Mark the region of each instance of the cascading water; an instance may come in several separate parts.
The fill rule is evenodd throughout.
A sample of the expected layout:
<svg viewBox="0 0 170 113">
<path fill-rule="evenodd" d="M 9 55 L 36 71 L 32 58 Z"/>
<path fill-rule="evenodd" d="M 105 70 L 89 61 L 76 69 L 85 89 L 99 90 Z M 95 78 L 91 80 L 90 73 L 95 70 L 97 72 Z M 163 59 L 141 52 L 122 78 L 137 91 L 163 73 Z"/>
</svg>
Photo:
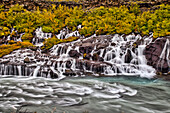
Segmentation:
<svg viewBox="0 0 170 113">
<path fill-rule="evenodd" d="M 32 43 L 37 46 L 41 46 L 44 44 L 42 42 L 46 39 L 51 38 L 52 37 L 52 33 L 45 33 L 42 31 L 42 27 L 38 28 L 35 30 L 35 35 L 33 39 L 32 38 Z"/>
<path fill-rule="evenodd" d="M 166 39 L 166 41 L 163 49 L 160 56 L 158 63 L 158 65 L 161 64 L 161 68 L 163 66 L 164 62 L 165 61 L 161 59 L 166 59 L 168 63 L 169 68 L 170 66 L 170 62 L 169 58 L 170 50 L 170 43 L 169 39 Z"/>
<path fill-rule="evenodd" d="M 78 31 L 71 32 L 67 29 L 69 28 L 65 28 L 59 32 L 61 33 L 55 36 L 60 39 L 64 39 L 73 36 L 81 37 L 76 41 L 68 43 L 63 43 L 55 45 L 50 49 L 48 55 L 38 50 L 34 51 L 29 49 L 25 49 L 17 50 L 13 52 L 9 55 L 7 55 L 0 59 L 0 71 L 3 75 L 8 74 L 15 74 L 27 76 L 32 76 L 36 77 L 37 76 L 50 77 L 50 73 L 54 77 L 64 78 L 64 74 L 68 73 L 72 73 L 74 75 L 83 75 L 87 72 L 97 76 L 102 75 L 110 76 L 119 75 L 127 75 L 144 77 L 148 78 L 152 78 L 156 73 L 155 69 L 147 65 L 147 61 L 144 55 L 144 51 L 146 46 L 152 42 L 152 34 L 147 37 L 142 37 L 138 34 L 139 35 L 131 34 L 126 36 L 117 34 L 113 35 L 107 35 L 97 36 L 94 34 L 93 36 L 86 38 L 80 35 Z M 43 40 L 53 37 L 51 33 L 46 33 L 42 32 L 42 27 L 36 29 L 35 33 L 35 37 L 32 39 L 32 43 L 38 46 L 43 46 Z M 169 45 L 169 41 L 168 38 L 160 58 L 165 57 L 168 59 L 169 53 L 165 56 L 165 52 L 168 51 Z M 24 58 L 29 58 L 29 63 L 25 63 Z M 138 41 L 141 43 L 137 45 L 134 44 Z M 74 51 L 73 56 L 71 52 L 71 51 Z M 34 72 L 29 71 L 34 69 Z M 78 28 L 82 28 L 79 25 Z M 8 69 L 11 72 L 7 72 Z M 14 66 L 17 64 L 19 66 Z M 4 66 L 4 62 L 6 63 Z"/>
<path fill-rule="evenodd" d="M 61 39 L 67 38 L 71 36 L 76 36 L 81 37 L 76 41 L 66 43 L 62 43 L 55 45 L 46 53 L 45 53 L 38 49 L 25 48 L 13 51 L 11 54 L 3 56 L 0 60 L 0 79 L 1 77 L 0 86 L 0 112 L 8 112 L 9 109 L 15 110 L 19 107 L 23 107 L 24 109 L 34 110 L 39 112 L 52 111 L 51 108 L 57 108 L 56 111 L 61 113 L 67 109 L 70 112 L 77 112 L 85 110 L 89 110 L 91 112 L 106 112 L 110 113 L 115 112 L 121 112 L 126 111 L 136 113 L 136 111 L 150 113 L 151 111 L 156 112 L 155 105 L 161 101 L 155 98 L 155 96 L 160 98 L 164 93 L 166 95 L 161 103 L 165 103 L 163 107 L 168 108 L 169 102 L 167 93 L 164 88 L 160 88 L 160 84 L 153 79 L 146 79 L 135 77 L 135 81 L 132 77 L 124 77 L 122 80 L 120 75 L 129 76 L 138 76 L 146 78 L 152 78 L 156 73 L 155 69 L 148 65 L 144 53 L 145 47 L 152 42 L 152 34 L 147 37 L 142 37 L 139 35 L 131 34 L 126 36 L 117 34 L 113 35 L 106 35 L 96 36 L 95 33 L 92 37 L 85 38 L 78 33 L 78 31 L 72 32 L 63 29 L 57 37 Z M 43 33 L 41 28 L 38 28 L 32 41 L 32 43 L 39 47 L 43 45 L 42 41 L 49 38 L 53 35 Z M 167 39 L 159 59 L 165 59 L 169 62 L 169 40 Z M 87 75 L 100 76 L 120 76 L 118 77 L 101 77 L 79 78 L 73 79 L 68 77 L 68 79 L 60 80 L 68 76 L 89 76 Z M 169 113 L 169 110 L 161 109 L 161 112 Z M 151 91 L 157 95 L 148 96 Z M 161 65 L 163 60 L 158 60 Z M 151 106 L 148 110 L 146 105 Z M 10 75 L 20 75 L 18 76 L 8 76 Z M 149 103 L 151 99 L 154 103 Z M 157 90 L 163 91 L 158 93 Z M 33 76 L 31 77 L 23 77 L 25 76 Z M 54 79 L 47 79 L 49 78 L 56 78 Z M 163 100 L 167 97 L 166 101 Z M 77 107 L 71 107 L 72 106 L 79 106 Z M 118 82 L 119 78 L 121 82 Z M 144 88 L 147 91 L 143 91 Z M 155 88 L 151 87 L 155 86 Z"/>
</svg>

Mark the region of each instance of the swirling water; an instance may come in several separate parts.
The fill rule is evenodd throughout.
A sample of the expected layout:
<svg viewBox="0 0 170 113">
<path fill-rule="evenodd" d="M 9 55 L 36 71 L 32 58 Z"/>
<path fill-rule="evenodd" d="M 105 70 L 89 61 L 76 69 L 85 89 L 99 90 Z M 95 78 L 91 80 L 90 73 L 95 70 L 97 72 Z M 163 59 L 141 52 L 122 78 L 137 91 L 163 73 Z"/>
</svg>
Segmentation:
<svg viewBox="0 0 170 113">
<path fill-rule="evenodd" d="M 18 76 L 6 76 L 1 76 L 0 81 L 0 113 L 10 113 L 16 111 L 17 108 L 21 108 L 21 112 L 26 110 L 30 112 L 47 113 L 52 113 L 50 112 L 59 113 L 82 113 L 87 110 L 90 113 L 96 113 L 94 112 L 103 113 L 170 113 L 170 84 L 169 82 L 156 79 L 147 79 L 135 77 L 97 77 L 84 77 L 72 78 L 74 77 L 64 79 L 60 81 L 53 79 L 41 78 Z"/>
</svg>

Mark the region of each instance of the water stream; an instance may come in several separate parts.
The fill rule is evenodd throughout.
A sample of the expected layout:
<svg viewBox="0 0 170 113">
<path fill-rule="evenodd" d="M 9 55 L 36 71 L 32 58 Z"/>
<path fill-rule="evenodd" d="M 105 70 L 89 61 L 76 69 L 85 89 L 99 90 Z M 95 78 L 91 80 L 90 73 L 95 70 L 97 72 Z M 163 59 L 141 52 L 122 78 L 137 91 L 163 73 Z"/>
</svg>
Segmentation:
<svg viewBox="0 0 170 113">
<path fill-rule="evenodd" d="M 94 35 L 90 37 L 86 38 L 80 35 L 78 31 L 70 32 L 65 28 L 56 35 L 59 39 L 67 38 L 73 36 L 77 36 L 81 38 L 76 41 L 55 45 L 50 49 L 48 54 L 44 53 L 39 49 L 35 50 L 28 48 L 16 50 L 0 59 L 0 113 L 9 113 L 14 112 L 21 107 L 21 111 L 25 111 L 43 113 L 49 113 L 53 112 L 58 113 L 82 113 L 86 111 L 93 113 L 97 112 L 100 113 L 170 113 L 170 83 L 165 81 L 154 79 L 153 78 L 157 71 L 152 67 L 148 65 L 144 53 L 145 47 L 152 42 L 152 34 L 149 36 L 142 37 L 133 33 L 128 35 L 106 35 L 98 36 Z M 42 28 L 38 28 L 35 32 L 35 36 L 31 42 L 38 47 L 43 45 L 42 43 L 45 39 L 53 37 L 51 33 L 43 33 Z M 159 60 L 157 61 L 161 64 L 163 63 L 161 59 L 166 58 L 169 62 L 169 39 L 167 39 Z M 71 51 L 78 52 L 73 55 L 70 54 Z M 29 59 L 29 63 L 25 63 L 25 58 Z M 135 46 L 135 42 L 139 42 L 139 44 Z M 19 38 L 15 40 L 22 40 Z M 97 77 L 99 76 L 106 76 L 104 77 Z M 89 58 L 83 58 L 89 56 Z M 8 38 L 10 41 L 10 36 Z"/>
<path fill-rule="evenodd" d="M 46 113 L 50 113 L 54 110 L 54 113 L 82 113 L 87 110 L 90 113 L 96 113 L 94 112 L 103 113 L 169 113 L 170 111 L 169 106 L 170 108 L 170 88 L 169 90 L 170 83 L 168 82 L 155 79 L 147 79 L 135 77 L 122 77 L 124 76 L 116 77 L 98 77 L 100 78 L 89 77 L 67 78 L 63 80 L 59 81 L 55 79 L 40 78 L 17 76 L 1 76 L 0 87 L 0 113 L 10 113 L 16 111 L 16 109 L 21 107 L 21 112 L 26 110 L 30 112 Z"/>
</svg>

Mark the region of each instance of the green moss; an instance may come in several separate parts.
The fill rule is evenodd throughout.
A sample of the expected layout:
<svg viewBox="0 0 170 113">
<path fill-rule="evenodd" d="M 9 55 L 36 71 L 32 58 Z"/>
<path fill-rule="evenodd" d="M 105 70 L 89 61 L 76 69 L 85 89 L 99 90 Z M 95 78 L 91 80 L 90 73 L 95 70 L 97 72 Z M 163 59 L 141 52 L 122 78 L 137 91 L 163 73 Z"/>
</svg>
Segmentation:
<svg viewBox="0 0 170 113">
<path fill-rule="evenodd" d="M 18 43 L 13 40 L 11 40 L 7 42 L 10 44 L 13 44 Z"/>
<path fill-rule="evenodd" d="M 59 44 L 60 43 L 65 43 L 74 41 L 80 38 L 78 37 L 70 37 L 66 39 L 59 39 L 54 36 L 51 38 L 49 38 L 45 40 L 44 45 L 42 48 L 43 49 L 49 49 L 55 45 Z"/>
<path fill-rule="evenodd" d="M 53 27 L 47 26 L 43 26 L 42 29 L 42 31 L 47 33 L 54 32 L 52 28 Z"/>
<path fill-rule="evenodd" d="M 22 36 L 22 40 L 31 40 L 33 37 L 34 36 L 30 33 L 26 33 Z"/>
<path fill-rule="evenodd" d="M 8 54 L 17 49 L 21 48 L 25 48 L 30 46 L 34 46 L 30 43 L 28 42 L 18 42 L 10 41 L 8 45 L 7 45 L 4 44 L 0 46 L 0 57 L 4 57 L 3 56 Z"/>
<path fill-rule="evenodd" d="M 60 43 L 60 39 L 59 39 L 54 36 L 51 38 L 49 38 L 45 40 L 44 45 L 42 48 L 43 49 L 50 49 L 52 47 L 54 47 L 52 46 L 57 44 Z"/>
</svg>

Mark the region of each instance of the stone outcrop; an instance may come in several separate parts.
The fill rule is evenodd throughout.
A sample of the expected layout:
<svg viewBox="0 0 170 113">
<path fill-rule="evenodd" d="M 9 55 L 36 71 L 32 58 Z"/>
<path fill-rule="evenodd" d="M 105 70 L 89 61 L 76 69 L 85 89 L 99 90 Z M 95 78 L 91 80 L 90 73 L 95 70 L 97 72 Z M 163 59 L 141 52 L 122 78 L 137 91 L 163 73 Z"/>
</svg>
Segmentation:
<svg viewBox="0 0 170 113">
<path fill-rule="evenodd" d="M 83 43 L 80 47 L 79 51 L 81 52 L 79 53 L 84 53 L 82 54 L 87 53 L 93 52 L 92 51 L 94 47 L 94 45 L 90 43 Z"/>
<path fill-rule="evenodd" d="M 77 50 L 70 50 L 68 54 L 69 54 L 70 57 L 77 58 L 80 56 L 80 53 L 77 52 Z"/>
<path fill-rule="evenodd" d="M 170 45 L 168 44 L 167 43 L 168 40 L 170 40 L 170 38 L 166 37 L 168 38 L 160 38 L 156 40 L 152 43 L 147 46 L 146 45 L 145 55 L 147 60 L 147 64 L 152 66 L 159 72 L 168 73 L 170 70 L 170 66 L 169 68 L 168 62 L 170 62 L 170 58 L 169 53 L 170 52 L 168 48 L 170 48 Z"/>
<path fill-rule="evenodd" d="M 42 51 L 37 47 L 30 47 L 21 49 L 14 51 L 10 54 L 5 56 L 0 59 L 0 75 L 12 75 L 35 76 L 47 77 L 56 78 L 60 78 L 62 74 L 62 76 L 67 76 L 88 75 L 109 76 L 126 74 L 139 75 L 145 73 L 150 77 L 148 74 L 155 74 L 155 68 L 159 72 L 168 73 L 169 69 L 168 63 L 169 61 L 169 56 L 168 52 L 169 44 L 169 38 L 160 38 L 146 46 L 145 53 L 144 51 L 148 64 L 146 66 L 144 55 L 142 54 L 145 47 L 144 43 L 149 41 L 149 37 L 147 37 L 147 41 L 145 40 L 135 40 L 140 36 L 133 34 L 123 37 L 117 34 L 114 35 L 103 35 L 86 38 L 80 37 L 80 40 L 75 41 L 70 43 L 63 43 L 56 45 L 52 48 L 47 51 Z M 127 41 L 127 37 L 136 37 L 133 39 Z M 92 74 L 86 74 L 90 72 Z M 134 47 L 133 45 L 137 45 Z"/>
</svg>

